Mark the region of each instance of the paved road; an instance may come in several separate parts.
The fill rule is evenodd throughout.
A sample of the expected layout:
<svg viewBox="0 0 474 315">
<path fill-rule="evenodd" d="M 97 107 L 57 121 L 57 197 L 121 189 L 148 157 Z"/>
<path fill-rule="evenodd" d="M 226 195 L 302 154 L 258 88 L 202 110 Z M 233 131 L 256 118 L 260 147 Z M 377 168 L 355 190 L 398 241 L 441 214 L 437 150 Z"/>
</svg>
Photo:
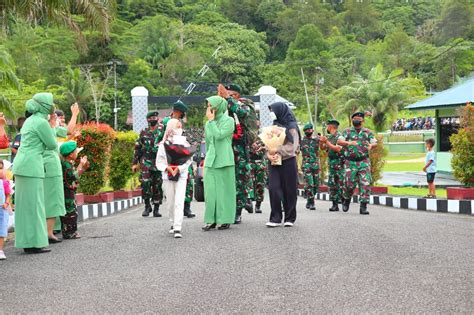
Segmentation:
<svg viewBox="0 0 474 315">
<path fill-rule="evenodd" d="M 412 313 L 416 312 L 469 313 L 473 311 L 473 232 L 474 222 L 473 217 L 376 207 L 370 207 L 371 216 L 361 216 L 354 210 L 348 213 L 328 213 L 328 202 L 317 202 L 318 211 L 303 210 L 304 203 L 301 199 L 297 224 L 292 228 L 267 229 L 264 225 L 268 216 L 268 202 L 262 214 L 244 215 L 244 223 L 226 231 L 201 232 L 203 205 L 193 204 L 200 217 L 185 220 L 183 239 L 175 240 L 168 235 L 169 224 L 166 219 L 142 218 L 138 208 L 114 216 L 90 221 L 79 226 L 84 239 L 64 242 L 53 247 L 53 252 L 37 256 L 25 255 L 10 246 L 6 251 L 9 260 L 0 263 L 1 276 L 0 293 L 0 313 L 64 313 L 204 313 Z"/>
<path fill-rule="evenodd" d="M 384 185 L 399 186 L 418 186 L 427 187 L 426 177 L 426 173 L 422 172 L 406 171 L 400 172 L 383 172 L 382 178 L 379 182 Z M 461 186 L 463 185 L 450 174 L 445 174 L 437 173 L 435 183 L 437 187 L 457 186 Z"/>
</svg>

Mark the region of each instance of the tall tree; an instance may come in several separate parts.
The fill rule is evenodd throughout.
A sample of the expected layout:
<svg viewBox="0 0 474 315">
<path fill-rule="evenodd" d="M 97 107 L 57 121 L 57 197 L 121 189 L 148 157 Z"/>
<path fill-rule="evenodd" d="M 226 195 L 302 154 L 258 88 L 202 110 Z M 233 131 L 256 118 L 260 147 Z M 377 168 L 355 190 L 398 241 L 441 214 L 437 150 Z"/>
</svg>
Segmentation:
<svg viewBox="0 0 474 315">
<path fill-rule="evenodd" d="M 473 28 L 474 20 L 474 4 L 469 0 L 448 0 L 443 5 L 440 18 L 437 26 L 438 30 L 438 43 L 441 44 L 446 42 L 454 38 L 465 38 L 474 39 L 474 32 Z"/>
<path fill-rule="evenodd" d="M 18 91 L 20 88 L 20 84 L 15 74 L 15 67 L 12 58 L 2 46 L 0 46 L 0 107 L 1 111 L 5 112 L 10 115 L 14 115 L 14 110 L 12 106 L 11 102 L 8 98 L 2 91 L 6 89 L 13 89 Z"/>
</svg>

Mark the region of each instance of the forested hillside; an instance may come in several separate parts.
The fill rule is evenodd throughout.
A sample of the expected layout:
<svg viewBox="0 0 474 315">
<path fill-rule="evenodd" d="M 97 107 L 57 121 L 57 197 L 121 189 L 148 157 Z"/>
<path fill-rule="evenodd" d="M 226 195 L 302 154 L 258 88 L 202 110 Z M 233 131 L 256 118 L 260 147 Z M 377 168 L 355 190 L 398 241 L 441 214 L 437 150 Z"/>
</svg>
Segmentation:
<svg viewBox="0 0 474 315">
<path fill-rule="evenodd" d="M 314 91 L 318 90 L 318 115 L 320 120 L 332 117 L 344 119 L 356 108 L 373 110 L 375 128 L 381 130 L 390 123 L 400 108 L 408 102 L 424 97 L 426 92 L 445 89 L 473 72 L 474 60 L 474 4 L 468 0 L 349 1 L 293 0 L 156 0 L 80 1 L 85 7 L 66 1 L 70 5 L 55 9 L 68 13 L 54 18 L 44 18 L 58 13 L 47 9 L 48 1 L 42 1 L 46 7 L 37 10 L 6 0 L 0 2 L 1 39 L 0 54 L 0 103 L 11 118 L 22 115 L 24 103 L 34 93 L 45 90 L 54 92 L 58 106 L 66 111 L 73 101 L 79 101 L 83 112 L 82 119 L 113 123 L 114 85 L 114 64 L 116 68 L 119 108 L 119 128 L 126 129 L 126 116 L 131 107 L 130 91 L 134 86 L 143 85 L 154 95 L 180 95 L 191 81 L 197 83 L 195 94 L 211 94 L 218 82 L 232 82 L 240 84 L 246 94 L 254 94 L 261 85 L 271 85 L 297 106 L 296 112 L 301 120 L 309 119 L 301 73 L 305 75 L 311 106 L 314 106 Z M 211 69 L 202 77 L 194 78 L 205 63 Z M 219 45 L 221 49 L 214 59 L 210 57 Z"/>
</svg>

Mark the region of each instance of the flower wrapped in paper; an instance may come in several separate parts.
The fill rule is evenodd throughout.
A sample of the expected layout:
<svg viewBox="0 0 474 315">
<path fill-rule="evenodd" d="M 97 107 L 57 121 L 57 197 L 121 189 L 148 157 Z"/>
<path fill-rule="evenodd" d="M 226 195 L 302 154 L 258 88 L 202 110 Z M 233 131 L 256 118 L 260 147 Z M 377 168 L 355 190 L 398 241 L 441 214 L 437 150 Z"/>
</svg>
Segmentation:
<svg viewBox="0 0 474 315">
<path fill-rule="evenodd" d="M 176 167 L 184 164 L 192 157 L 196 150 L 195 147 L 190 145 L 186 140 L 185 136 L 179 136 L 175 135 L 173 138 L 173 142 L 165 141 L 164 146 L 167 158 L 168 165 L 172 167 Z M 178 180 L 180 174 L 176 174 L 175 176 L 169 176 L 172 174 L 168 174 L 170 180 Z"/>
<path fill-rule="evenodd" d="M 276 126 L 270 126 L 268 127 L 262 128 L 262 131 L 259 137 L 265 145 L 268 150 L 272 153 L 276 153 L 283 144 L 285 140 L 286 136 L 285 132 L 286 130 L 285 128 Z M 279 160 L 274 163 L 272 161 L 272 165 L 282 165 L 281 156 Z"/>
</svg>

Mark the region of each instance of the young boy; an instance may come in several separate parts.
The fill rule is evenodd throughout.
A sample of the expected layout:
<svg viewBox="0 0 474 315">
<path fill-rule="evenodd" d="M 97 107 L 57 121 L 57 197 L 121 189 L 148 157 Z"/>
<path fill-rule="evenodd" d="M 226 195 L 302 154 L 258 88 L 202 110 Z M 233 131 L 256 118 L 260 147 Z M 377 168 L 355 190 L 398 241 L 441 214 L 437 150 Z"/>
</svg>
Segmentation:
<svg viewBox="0 0 474 315">
<path fill-rule="evenodd" d="M 435 140 L 431 138 L 425 141 L 427 151 L 426 158 L 426 163 L 423 169 L 423 171 L 427 173 L 428 190 L 428 195 L 425 196 L 425 198 L 436 198 L 436 194 L 434 181 L 436 172 L 436 158 L 435 153 L 433 149 L 435 144 Z"/>
<path fill-rule="evenodd" d="M 8 236 L 8 229 L 9 217 L 11 213 L 10 202 L 10 198 L 11 190 L 9 180 L 7 180 L 5 176 L 5 172 L 4 161 L 0 159 L 0 260 L 5 260 L 6 257 L 3 251 L 4 243 L 5 238 Z"/>
<path fill-rule="evenodd" d="M 63 169 L 63 177 L 65 200 L 66 215 L 61 217 L 63 239 L 78 239 L 81 237 L 77 232 L 77 210 L 75 200 L 75 196 L 78 184 L 79 176 L 88 168 L 89 164 L 87 160 L 87 156 L 83 156 L 76 171 L 74 165 L 78 155 L 82 148 L 77 148 L 77 143 L 74 141 L 67 141 L 62 144 L 60 148 L 62 171 Z"/>
</svg>

